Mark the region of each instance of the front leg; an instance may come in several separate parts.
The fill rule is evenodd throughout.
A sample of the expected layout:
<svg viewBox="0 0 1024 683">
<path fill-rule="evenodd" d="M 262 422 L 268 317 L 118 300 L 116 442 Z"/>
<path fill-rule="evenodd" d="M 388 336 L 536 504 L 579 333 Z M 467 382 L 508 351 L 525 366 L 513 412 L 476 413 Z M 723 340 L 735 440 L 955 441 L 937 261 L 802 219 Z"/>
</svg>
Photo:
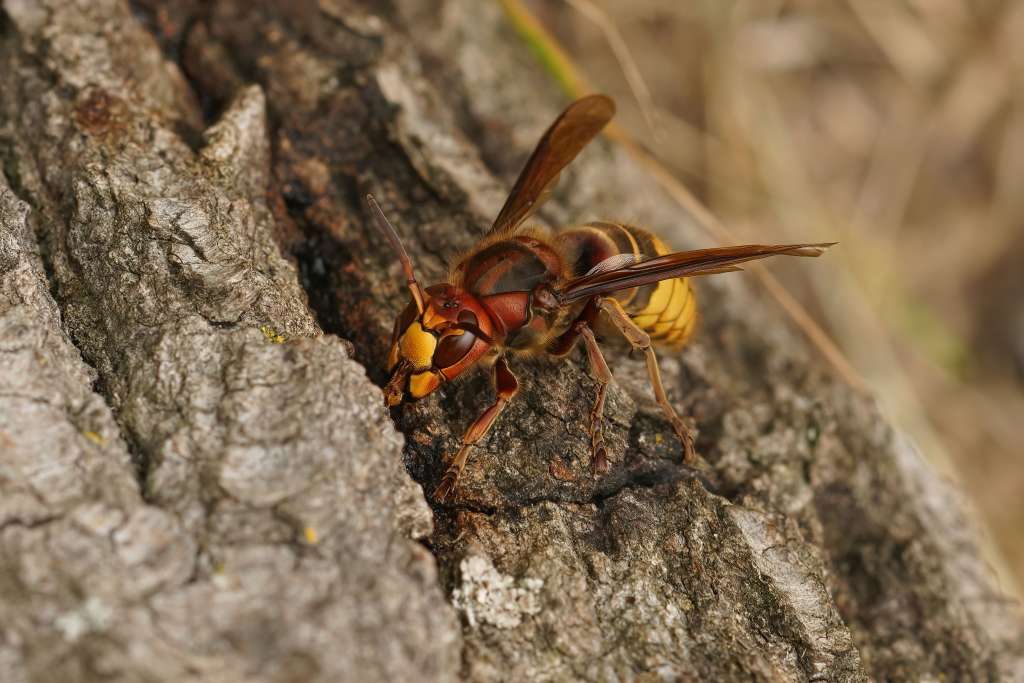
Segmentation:
<svg viewBox="0 0 1024 683">
<path fill-rule="evenodd" d="M 518 382 L 503 357 L 499 357 L 493 367 L 493 381 L 497 395 L 496 401 L 476 419 L 463 436 L 461 447 L 445 472 L 440 483 L 433 493 L 433 498 L 440 502 L 445 501 L 451 494 L 461 473 L 467 462 L 470 449 L 485 436 L 496 419 L 519 390 Z"/>
</svg>

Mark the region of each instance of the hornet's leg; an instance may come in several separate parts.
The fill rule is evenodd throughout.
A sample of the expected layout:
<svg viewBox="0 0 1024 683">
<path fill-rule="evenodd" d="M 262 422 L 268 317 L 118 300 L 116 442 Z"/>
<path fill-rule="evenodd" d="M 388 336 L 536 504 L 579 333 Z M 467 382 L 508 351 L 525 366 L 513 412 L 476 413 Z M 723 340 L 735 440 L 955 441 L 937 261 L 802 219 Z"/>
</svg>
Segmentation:
<svg viewBox="0 0 1024 683">
<path fill-rule="evenodd" d="M 584 322 L 578 322 L 576 326 L 585 343 L 589 361 L 596 380 L 598 384 L 597 395 L 591 414 L 591 422 L 590 433 L 592 449 L 592 469 L 595 474 L 607 472 L 608 466 L 603 434 L 603 415 L 608 385 L 612 379 L 611 373 L 590 327 Z"/>
<path fill-rule="evenodd" d="M 579 339 L 582 330 L 581 324 L 592 325 L 600 312 L 596 297 L 586 305 L 581 313 L 567 331 L 553 341 L 546 351 L 556 357 L 564 357 L 572 351 Z"/>
<path fill-rule="evenodd" d="M 556 357 L 561 358 L 567 356 L 575 347 L 579 339 L 581 326 L 587 324 L 582 320 L 578 319 L 569 328 L 568 330 L 554 340 L 548 347 L 547 352 Z"/>
<path fill-rule="evenodd" d="M 634 322 L 618 301 L 613 298 L 602 298 L 600 304 L 602 310 L 606 312 L 612 322 L 634 348 L 645 353 L 648 372 L 657 402 L 676 433 L 684 448 L 684 462 L 691 465 L 697 457 L 694 450 L 692 434 L 670 404 L 661 381 L 660 373 L 649 335 Z"/>
<path fill-rule="evenodd" d="M 463 437 L 461 447 L 445 472 L 439 485 L 433 493 L 433 498 L 442 502 L 451 494 L 460 475 L 468 459 L 470 449 L 485 436 L 495 420 L 518 391 L 518 382 L 508 366 L 504 358 L 498 358 L 493 368 L 493 381 L 498 395 L 495 403 L 485 410 L 468 429 Z"/>
</svg>

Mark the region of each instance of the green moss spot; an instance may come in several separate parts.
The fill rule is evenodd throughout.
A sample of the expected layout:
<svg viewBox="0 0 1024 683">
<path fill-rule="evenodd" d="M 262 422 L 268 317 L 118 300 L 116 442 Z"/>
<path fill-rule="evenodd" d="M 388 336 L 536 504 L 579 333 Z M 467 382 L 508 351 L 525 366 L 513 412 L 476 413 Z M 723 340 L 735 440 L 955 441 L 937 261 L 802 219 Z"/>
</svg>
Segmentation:
<svg viewBox="0 0 1024 683">
<path fill-rule="evenodd" d="M 286 337 L 269 326 L 264 324 L 259 326 L 260 330 L 271 343 L 278 344 L 284 343 L 286 341 Z"/>
</svg>

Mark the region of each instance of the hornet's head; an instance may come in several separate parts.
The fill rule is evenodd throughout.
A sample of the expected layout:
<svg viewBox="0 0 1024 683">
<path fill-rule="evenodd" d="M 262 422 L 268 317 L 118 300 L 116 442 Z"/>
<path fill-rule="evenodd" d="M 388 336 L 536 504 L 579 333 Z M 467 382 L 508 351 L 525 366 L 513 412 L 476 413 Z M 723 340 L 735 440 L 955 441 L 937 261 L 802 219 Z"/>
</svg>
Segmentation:
<svg viewBox="0 0 1024 683">
<path fill-rule="evenodd" d="M 493 348 L 493 324 L 487 311 L 473 295 L 446 283 L 423 289 L 415 279 L 411 262 L 395 231 L 373 198 L 368 195 L 367 199 L 379 228 L 384 232 L 399 256 L 413 300 L 396 320 L 388 362 L 391 378 L 385 389 L 385 401 L 388 406 L 395 406 L 405 401 L 415 401 L 433 392 L 445 381 L 449 381 L 476 364 Z"/>
</svg>

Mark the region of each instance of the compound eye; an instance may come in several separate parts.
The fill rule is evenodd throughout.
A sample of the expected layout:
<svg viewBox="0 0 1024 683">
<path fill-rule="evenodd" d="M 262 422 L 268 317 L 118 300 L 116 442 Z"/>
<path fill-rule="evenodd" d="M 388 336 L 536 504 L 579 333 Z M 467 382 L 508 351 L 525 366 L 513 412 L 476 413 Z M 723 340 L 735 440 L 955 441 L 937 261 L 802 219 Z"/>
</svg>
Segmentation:
<svg viewBox="0 0 1024 683">
<path fill-rule="evenodd" d="M 438 345 L 433 357 L 433 363 L 435 367 L 443 369 L 452 367 L 461 361 L 469 352 L 475 343 L 477 338 L 472 333 L 463 330 L 460 334 L 450 334 L 443 337 Z"/>
</svg>

